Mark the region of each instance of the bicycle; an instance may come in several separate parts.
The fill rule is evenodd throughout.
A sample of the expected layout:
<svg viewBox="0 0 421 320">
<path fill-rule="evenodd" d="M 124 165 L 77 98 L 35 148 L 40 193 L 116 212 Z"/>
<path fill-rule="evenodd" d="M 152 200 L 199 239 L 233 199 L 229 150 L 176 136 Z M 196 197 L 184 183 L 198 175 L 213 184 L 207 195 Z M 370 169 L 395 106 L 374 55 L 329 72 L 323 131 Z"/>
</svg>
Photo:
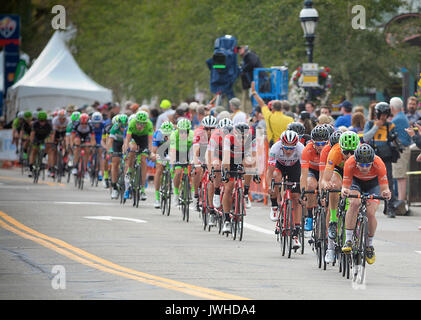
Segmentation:
<svg viewBox="0 0 421 320">
<path fill-rule="evenodd" d="M 77 165 L 77 173 L 74 180 L 75 181 L 75 185 L 79 190 L 83 190 L 85 174 L 86 170 L 86 166 L 84 156 L 85 158 L 85 148 L 93 148 L 94 146 L 86 144 L 81 144 L 80 147 L 80 154 L 79 159 Z"/>
<path fill-rule="evenodd" d="M 283 195 L 281 198 L 281 203 L 278 204 L 278 208 L 281 212 L 278 217 L 275 228 L 275 233 L 277 236 L 277 240 L 280 244 L 282 252 L 282 256 L 284 256 L 286 252 L 286 245 L 288 242 L 288 258 L 290 258 L 293 247 L 292 244 L 295 231 L 295 225 L 293 215 L 292 189 L 296 187 L 298 183 L 296 182 L 289 182 L 286 177 L 283 177 L 283 181 L 278 183 L 275 182 L 275 179 L 272 179 L 271 184 L 271 191 L 273 192 L 275 187 L 279 186 L 283 188 Z M 301 253 L 302 255 L 304 252 L 304 229 L 302 224 L 299 236 L 302 240 Z M 294 249 L 295 253 L 299 249 Z"/>
<path fill-rule="evenodd" d="M 160 194 L 161 208 L 162 215 L 165 215 L 165 213 L 168 217 L 170 214 L 171 206 L 172 184 L 171 171 L 168 160 L 167 162 L 166 160 L 162 174 L 161 178 L 160 191 L 159 189 Z"/>
<path fill-rule="evenodd" d="M 220 235 L 222 230 L 224 218 L 224 214 L 222 206 L 222 200 L 219 208 L 213 208 L 216 215 L 216 220 L 218 231 L 218 232 Z M 220 170 L 215 170 L 213 167 L 209 176 L 209 178 L 212 182 L 215 177 L 215 173 L 220 173 L 224 171 Z M 220 188 L 220 199 L 223 199 L 224 191 L 224 184 L 222 184 Z"/>
<path fill-rule="evenodd" d="M 308 241 L 311 246 L 312 250 L 316 255 L 317 260 L 318 268 L 323 268 L 325 271 L 327 265 L 324 259 L 327 249 L 327 241 L 326 218 L 326 208 L 322 205 L 321 200 L 326 198 L 324 190 L 321 194 L 317 189 L 310 191 L 302 191 L 301 196 L 302 200 L 306 194 L 316 194 L 317 200 L 318 205 L 314 211 L 313 216 L 313 226 L 310 240 Z"/>
<path fill-rule="evenodd" d="M 90 155 L 90 159 L 88 160 L 89 164 L 88 171 L 90 177 L 91 185 L 92 186 L 98 186 L 98 179 L 100 167 L 100 162 L 98 149 L 103 147 L 100 145 L 96 145 L 95 147 L 94 145 L 95 151 Z"/>
<path fill-rule="evenodd" d="M 203 224 L 203 228 L 205 231 L 207 227 L 209 232 L 210 232 L 212 226 L 209 224 L 210 218 L 211 220 L 212 208 L 209 206 L 208 201 L 208 187 L 210 182 L 211 184 L 211 180 L 209 172 L 206 165 L 199 165 L 205 170 L 204 172 L 200 186 L 199 201 L 199 205 L 201 209 L 201 216 Z"/>
<path fill-rule="evenodd" d="M 134 174 L 135 175 L 131 174 L 130 181 L 130 187 L 129 187 L 132 192 L 133 203 L 133 207 L 134 207 L 138 208 L 139 204 L 141 187 L 142 183 L 142 170 L 141 159 L 142 155 L 147 155 L 148 157 L 150 153 L 148 149 L 145 149 L 141 151 L 140 150 L 136 151 L 129 151 L 135 153 Z"/>
<path fill-rule="evenodd" d="M 231 225 L 231 233 L 234 241 L 237 239 L 237 232 L 238 234 L 238 240 L 242 241 L 243 236 L 244 224 L 244 217 L 246 216 L 245 205 L 245 200 L 243 183 L 244 177 L 246 173 L 242 164 L 236 165 L 237 170 L 231 171 L 225 170 L 223 174 L 223 180 L 227 182 L 229 176 L 234 175 L 236 176 L 235 180 L 233 202 L 233 206 L 234 212 L 230 213 Z M 260 183 L 260 179 L 254 175 L 253 179 L 255 183 Z M 225 234 L 228 236 L 228 233 Z"/>
<path fill-rule="evenodd" d="M 352 281 L 360 284 L 364 283 L 365 275 L 365 271 L 366 259 L 368 243 L 368 229 L 367 206 L 367 200 L 381 200 L 385 201 L 385 207 L 387 207 L 388 203 L 384 197 L 372 194 L 363 193 L 358 195 L 348 195 L 347 198 L 354 198 L 361 199 L 361 203 L 358 212 L 356 225 L 353 232 L 352 241 L 352 249 L 350 254 L 347 254 L 347 258 L 346 260 L 349 265 L 352 272 Z"/>
<path fill-rule="evenodd" d="M 43 160 L 45 155 L 45 143 L 42 143 L 38 145 L 38 151 L 35 158 L 33 165 L 33 183 L 38 183 L 39 177 L 42 170 L 42 180 L 46 179 L 45 178 L 45 164 Z"/>
<path fill-rule="evenodd" d="M 191 188 L 190 179 L 191 169 L 191 165 L 187 163 L 178 163 L 174 166 L 183 168 L 183 172 L 181 180 L 180 191 L 181 189 L 181 194 L 179 198 L 179 206 L 181 206 L 183 217 L 183 221 L 189 222 L 189 207 L 191 202 L 192 204 Z"/>
<path fill-rule="evenodd" d="M 64 160 L 65 154 L 64 141 L 65 140 L 61 139 L 57 141 L 57 144 L 54 144 L 56 151 L 57 156 L 56 159 L 56 176 L 55 174 L 53 181 L 57 178 L 57 182 L 59 182 L 60 183 L 62 178 L 65 174 L 65 169 L 66 165 Z"/>
</svg>

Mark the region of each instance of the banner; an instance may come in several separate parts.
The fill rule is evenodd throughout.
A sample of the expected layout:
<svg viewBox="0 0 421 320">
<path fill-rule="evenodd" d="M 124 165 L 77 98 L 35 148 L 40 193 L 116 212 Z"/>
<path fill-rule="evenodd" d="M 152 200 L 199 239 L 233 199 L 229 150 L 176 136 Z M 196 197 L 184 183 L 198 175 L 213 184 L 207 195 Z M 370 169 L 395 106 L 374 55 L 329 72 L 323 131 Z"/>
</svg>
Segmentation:
<svg viewBox="0 0 421 320">
<path fill-rule="evenodd" d="M 16 153 L 16 147 L 12 142 L 12 129 L 7 129 L 9 130 L 0 130 L 0 160 L 9 160 L 13 161 L 18 159 L 18 155 Z"/>
</svg>

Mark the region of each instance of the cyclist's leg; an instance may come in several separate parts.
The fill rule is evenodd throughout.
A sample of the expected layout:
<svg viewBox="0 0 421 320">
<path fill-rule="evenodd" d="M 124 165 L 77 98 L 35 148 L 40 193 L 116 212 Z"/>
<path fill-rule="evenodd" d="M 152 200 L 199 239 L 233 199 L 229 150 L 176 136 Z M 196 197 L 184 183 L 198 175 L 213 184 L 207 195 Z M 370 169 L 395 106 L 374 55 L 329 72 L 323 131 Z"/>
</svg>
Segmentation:
<svg viewBox="0 0 421 320">
<path fill-rule="evenodd" d="M 156 163 L 156 169 L 154 178 L 155 196 L 155 200 L 160 200 L 160 191 L 159 193 L 160 188 L 161 178 L 164 167 L 161 162 L 157 160 Z"/>
<path fill-rule="evenodd" d="M 225 214 L 225 221 L 229 221 L 229 213 L 231 212 L 233 199 L 233 195 L 232 190 L 233 192 L 235 182 L 234 179 L 230 178 L 230 182 L 224 183 L 224 193 L 222 201 L 223 206 L 223 210 Z"/>
<path fill-rule="evenodd" d="M 349 207 L 346 213 L 345 218 L 345 243 L 343 249 L 343 251 L 349 252 L 351 249 L 353 231 L 355 227 L 359 208 L 360 204 L 360 200 L 357 198 L 349 198 Z M 361 188 L 358 182 L 354 178 L 352 183 L 351 188 L 350 194 L 355 195 L 359 195 L 361 192 Z"/>
<path fill-rule="evenodd" d="M 213 205 L 214 208 L 219 208 L 221 203 L 220 194 L 221 194 L 222 178 L 221 172 L 215 172 L 214 175 L 214 182 L 208 185 L 211 185 L 209 189 L 209 203 Z M 212 159 L 212 166 L 215 170 L 219 170 L 221 169 L 222 159 Z"/>
<path fill-rule="evenodd" d="M 182 174 L 184 169 L 176 166 L 174 169 L 173 186 L 174 184 L 174 201 L 177 205 L 178 204 L 179 196 L 179 189 L 181 184 L 181 180 Z"/>
</svg>

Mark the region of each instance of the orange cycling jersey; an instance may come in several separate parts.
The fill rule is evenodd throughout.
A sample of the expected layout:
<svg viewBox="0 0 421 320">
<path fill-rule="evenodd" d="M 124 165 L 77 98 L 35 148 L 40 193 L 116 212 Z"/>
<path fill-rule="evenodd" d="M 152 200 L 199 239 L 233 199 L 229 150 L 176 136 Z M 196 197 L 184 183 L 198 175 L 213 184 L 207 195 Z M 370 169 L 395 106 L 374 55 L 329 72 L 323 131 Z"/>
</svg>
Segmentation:
<svg viewBox="0 0 421 320">
<path fill-rule="evenodd" d="M 319 170 L 321 171 L 321 172 L 325 170 L 326 163 L 328 155 L 331 149 L 332 148 L 330 144 L 327 144 L 322 150 L 320 154 Z"/>
<path fill-rule="evenodd" d="M 313 143 L 311 140 L 305 147 L 302 153 L 301 164 L 301 168 L 310 168 L 314 170 L 319 171 L 320 154 L 318 154 L 313 145 Z"/>
<path fill-rule="evenodd" d="M 372 180 L 378 177 L 379 185 L 387 185 L 388 183 L 386 167 L 384 163 L 380 157 L 376 156 L 370 170 L 366 173 L 361 172 L 357 167 L 356 161 L 354 156 L 351 156 L 345 163 L 344 170 L 343 183 L 343 187 L 350 188 L 352 183 L 353 177 L 363 181 L 367 181 Z"/>
<path fill-rule="evenodd" d="M 325 170 L 330 170 L 334 171 L 335 167 L 340 167 L 341 169 L 344 165 L 344 157 L 342 153 L 340 145 L 339 144 L 334 145 L 330 151 L 327 158 Z"/>
</svg>

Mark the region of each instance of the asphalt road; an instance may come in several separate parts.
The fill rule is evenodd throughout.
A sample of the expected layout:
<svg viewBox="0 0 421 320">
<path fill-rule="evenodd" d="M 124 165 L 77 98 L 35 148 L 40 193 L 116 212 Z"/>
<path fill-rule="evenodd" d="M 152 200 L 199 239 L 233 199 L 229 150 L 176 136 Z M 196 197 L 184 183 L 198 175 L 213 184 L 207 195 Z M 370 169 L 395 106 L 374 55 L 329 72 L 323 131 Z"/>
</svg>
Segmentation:
<svg viewBox="0 0 421 320">
<path fill-rule="evenodd" d="M 318 268 L 315 255 L 307 244 L 305 254 L 293 253 L 291 259 L 282 256 L 273 231 L 274 226 L 268 216 L 268 207 L 254 203 L 253 208 L 247 211 L 244 239 L 240 242 L 220 235 L 215 231 L 203 231 L 198 212 L 192 210 L 190 222 L 183 222 L 180 210 L 172 208 L 170 216 L 162 216 L 160 210 L 153 208 L 154 193 L 151 184 L 147 190 L 148 199 L 137 209 L 128 204 L 123 207 L 116 200 L 111 200 L 109 192 L 101 187 L 78 190 L 71 184 L 57 184 L 48 179 L 36 185 L 18 170 L 0 170 L 0 299 L 83 300 L 112 299 L 171 300 L 222 299 L 286 300 L 343 299 L 421 299 L 421 207 L 412 207 L 412 215 L 390 219 L 377 212 L 378 226 L 374 244 L 376 251 L 376 263 L 367 267 L 366 284 L 356 286 L 338 273 L 338 267 L 329 265 L 325 271 Z"/>
</svg>

